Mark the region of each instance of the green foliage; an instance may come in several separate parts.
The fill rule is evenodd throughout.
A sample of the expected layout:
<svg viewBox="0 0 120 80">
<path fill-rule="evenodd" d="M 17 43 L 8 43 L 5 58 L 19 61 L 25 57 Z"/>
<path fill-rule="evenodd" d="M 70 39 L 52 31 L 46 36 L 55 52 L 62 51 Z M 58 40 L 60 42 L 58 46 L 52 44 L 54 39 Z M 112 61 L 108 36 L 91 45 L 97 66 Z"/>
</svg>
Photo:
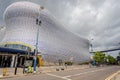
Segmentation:
<svg viewBox="0 0 120 80">
<path fill-rule="evenodd" d="M 93 58 L 97 63 L 105 63 L 105 62 L 109 64 L 114 64 L 116 62 L 115 58 L 109 55 L 107 57 L 104 53 L 100 52 L 95 52 Z"/>
<path fill-rule="evenodd" d="M 115 58 L 109 55 L 107 56 L 106 57 L 106 62 L 110 64 L 114 64 L 116 60 L 115 59 Z"/>
<path fill-rule="evenodd" d="M 97 63 L 101 63 L 105 62 L 105 54 L 101 52 L 95 52 L 93 58 Z"/>
</svg>

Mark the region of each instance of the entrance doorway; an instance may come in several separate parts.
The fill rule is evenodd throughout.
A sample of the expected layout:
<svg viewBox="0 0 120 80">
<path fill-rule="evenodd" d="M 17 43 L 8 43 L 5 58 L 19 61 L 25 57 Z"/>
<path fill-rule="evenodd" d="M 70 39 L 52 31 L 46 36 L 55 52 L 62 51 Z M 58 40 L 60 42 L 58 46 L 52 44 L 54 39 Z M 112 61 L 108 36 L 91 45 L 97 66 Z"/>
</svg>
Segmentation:
<svg viewBox="0 0 120 80">
<path fill-rule="evenodd" d="M 0 55 L 0 67 L 10 67 L 12 59 L 12 55 Z"/>
</svg>

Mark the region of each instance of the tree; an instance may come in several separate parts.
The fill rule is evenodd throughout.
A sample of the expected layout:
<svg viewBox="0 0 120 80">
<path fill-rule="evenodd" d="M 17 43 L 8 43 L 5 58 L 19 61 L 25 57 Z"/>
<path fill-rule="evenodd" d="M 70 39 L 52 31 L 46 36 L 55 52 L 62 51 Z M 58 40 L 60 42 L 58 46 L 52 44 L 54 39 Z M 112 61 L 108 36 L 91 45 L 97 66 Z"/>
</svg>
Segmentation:
<svg viewBox="0 0 120 80">
<path fill-rule="evenodd" d="M 95 52 L 93 58 L 97 63 L 104 63 L 105 61 L 105 54 L 101 52 Z"/>
<path fill-rule="evenodd" d="M 116 60 L 115 59 L 113 56 L 108 55 L 107 57 L 106 55 L 106 62 L 110 64 L 114 64 Z"/>
</svg>

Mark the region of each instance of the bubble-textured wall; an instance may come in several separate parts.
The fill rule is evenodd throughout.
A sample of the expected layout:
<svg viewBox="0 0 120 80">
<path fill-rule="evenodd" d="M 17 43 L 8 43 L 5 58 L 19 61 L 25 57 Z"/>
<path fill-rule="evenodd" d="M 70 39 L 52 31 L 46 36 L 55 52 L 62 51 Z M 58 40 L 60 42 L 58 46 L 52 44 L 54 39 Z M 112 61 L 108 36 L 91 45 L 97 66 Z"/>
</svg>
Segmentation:
<svg viewBox="0 0 120 80">
<path fill-rule="evenodd" d="M 1 44 L 5 42 L 22 42 L 26 44 L 28 44 L 34 47 L 36 42 L 37 27 L 39 27 L 40 28 L 39 33 L 39 40 L 38 45 L 39 51 L 43 54 L 43 58 L 48 61 L 48 60 L 54 62 L 59 61 L 57 60 L 61 59 L 65 61 L 72 61 L 77 63 L 86 61 L 90 60 L 89 56 L 89 41 L 86 39 L 80 37 L 69 31 L 58 22 L 58 20 L 47 11 L 47 9 L 40 10 L 40 5 L 38 5 L 34 3 L 23 1 L 19 2 L 14 3 L 7 7 L 7 8 L 4 13 L 4 20 L 6 24 L 6 33 L 2 41 L 1 40 Z M 39 18 L 42 22 L 41 26 L 37 25 L 36 24 L 36 19 Z"/>
</svg>

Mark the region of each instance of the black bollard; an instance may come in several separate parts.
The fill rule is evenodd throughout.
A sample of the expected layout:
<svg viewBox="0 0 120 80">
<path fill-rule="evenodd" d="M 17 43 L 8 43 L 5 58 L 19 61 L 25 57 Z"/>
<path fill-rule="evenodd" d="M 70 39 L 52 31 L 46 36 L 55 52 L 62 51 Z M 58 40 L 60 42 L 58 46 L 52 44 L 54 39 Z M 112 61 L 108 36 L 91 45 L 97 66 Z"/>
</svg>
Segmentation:
<svg viewBox="0 0 120 80">
<path fill-rule="evenodd" d="M 15 70 L 14 75 L 18 74 L 17 73 L 18 62 L 19 54 L 19 53 L 18 53 L 15 60 L 16 64 L 15 65 Z"/>
</svg>

